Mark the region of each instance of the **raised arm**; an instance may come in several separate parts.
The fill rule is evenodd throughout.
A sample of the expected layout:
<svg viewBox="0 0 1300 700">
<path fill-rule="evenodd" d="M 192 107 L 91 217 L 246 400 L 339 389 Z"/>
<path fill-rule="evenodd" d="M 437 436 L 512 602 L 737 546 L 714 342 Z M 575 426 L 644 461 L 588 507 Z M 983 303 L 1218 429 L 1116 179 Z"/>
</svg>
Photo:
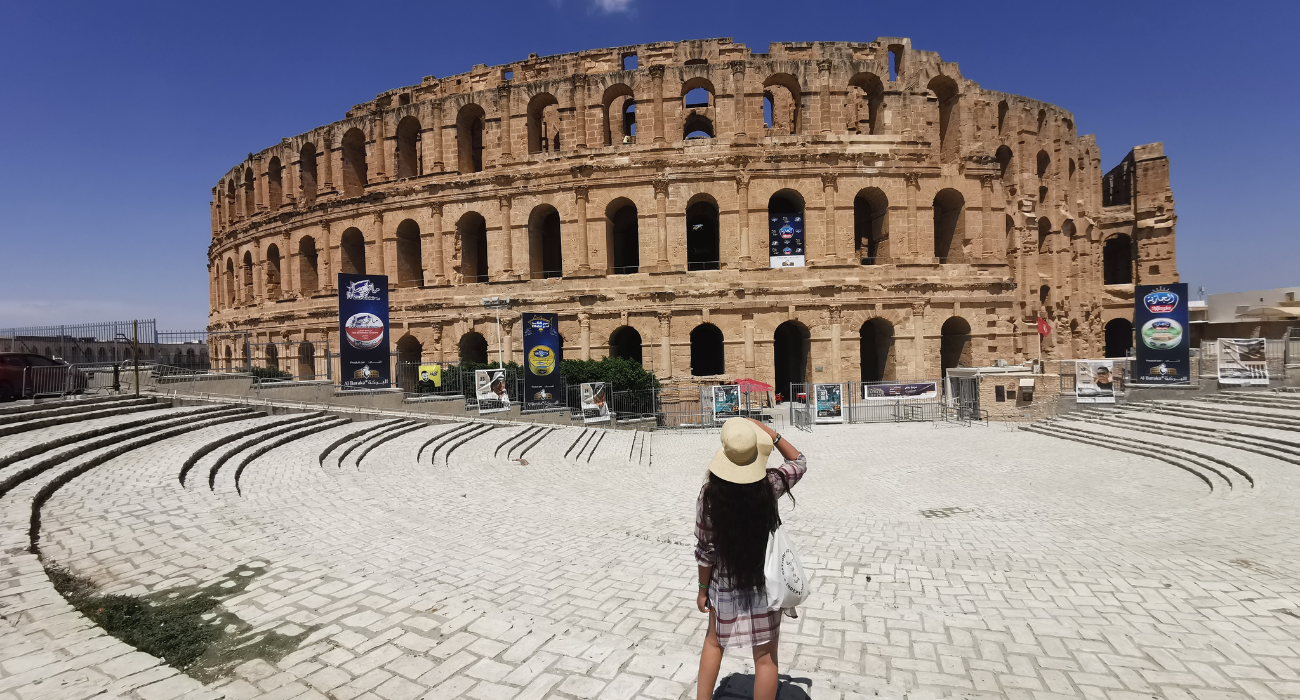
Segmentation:
<svg viewBox="0 0 1300 700">
<path fill-rule="evenodd" d="M 775 443 L 775 447 L 786 460 L 792 461 L 798 458 L 801 453 L 782 435 L 780 441 Z M 775 440 L 779 436 L 776 432 L 761 421 L 752 418 L 748 418 L 753 422 L 762 430 Z"/>
</svg>

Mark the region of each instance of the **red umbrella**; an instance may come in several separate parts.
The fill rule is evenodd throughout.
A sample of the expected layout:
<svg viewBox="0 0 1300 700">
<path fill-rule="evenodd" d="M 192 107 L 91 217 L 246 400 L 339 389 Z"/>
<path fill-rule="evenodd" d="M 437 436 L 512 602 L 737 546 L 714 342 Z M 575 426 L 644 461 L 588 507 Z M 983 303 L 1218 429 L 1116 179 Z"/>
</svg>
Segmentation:
<svg viewBox="0 0 1300 700">
<path fill-rule="evenodd" d="M 746 392 L 763 391 L 769 391 L 773 388 L 772 385 L 767 384 L 751 379 L 740 379 L 735 382 L 741 389 L 741 390 Z"/>
</svg>

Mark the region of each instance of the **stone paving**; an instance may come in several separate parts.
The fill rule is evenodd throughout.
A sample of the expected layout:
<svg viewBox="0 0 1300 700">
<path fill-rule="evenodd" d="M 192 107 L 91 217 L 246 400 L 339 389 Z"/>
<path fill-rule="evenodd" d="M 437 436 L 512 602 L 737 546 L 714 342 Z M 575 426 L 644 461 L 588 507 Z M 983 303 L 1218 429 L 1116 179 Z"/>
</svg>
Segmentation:
<svg viewBox="0 0 1300 700">
<path fill-rule="evenodd" d="M 248 573 L 252 582 L 223 605 L 256 631 L 275 632 L 296 642 L 287 655 L 244 662 L 204 691 L 230 698 L 471 698 L 475 700 L 671 700 L 692 697 L 705 617 L 694 609 L 693 506 L 717 434 L 583 434 L 581 427 L 549 431 L 521 464 L 493 451 L 528 428 L 501 426 L 415 462 L 419 447 L 458 426 L 431 424 L 377 445 L 362 461 L 317 458 L 327 445 L 360 426 L 350 423 L 301 438 L 251 461 L 235 489 L 232 467 L 223 467 L 211 491 L 204 479 L 177 480 L 181 465 L 197 448 L 270 417 L 193 430 L 107 462 L 61 487 L 42 509 L 41 553 L 117 593 L 147 593 Z M 785 620 L 780 645 L 784 697 L 827 698 L 952 696 L 1223 699 L 1300 697 L 1300 532 L 1298 466 L 1259 454 L 1191 442 L 1188 446 L 1229 460 L 1252 475 L 1256 485 L 1211 490 L 1192 475 L 1153 459 L 1003 427 L 888 425 L 828 426 L 786 435 L 809 456 L 810 472 L 782 507 L 816 590 L 796 620 Z M 722 673 L 740 688 L 751 666 L 746 654 L 729 654 Z M 0 700 L 5 694 L 10 655 L 0 652 Z M 206 474 L 218 450 L 196 463 L 193 474 Z M 1117 427 L 1106 432 L 1140 439 L 1145 434 Z"/>
</svg>

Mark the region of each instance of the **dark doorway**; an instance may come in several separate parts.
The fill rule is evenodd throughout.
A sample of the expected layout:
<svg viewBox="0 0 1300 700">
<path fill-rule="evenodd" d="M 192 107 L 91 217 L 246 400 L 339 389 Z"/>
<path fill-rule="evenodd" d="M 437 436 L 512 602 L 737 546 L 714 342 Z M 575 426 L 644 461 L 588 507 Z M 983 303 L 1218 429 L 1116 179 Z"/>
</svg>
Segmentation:
<svg viewBox="0 0 1300 700">
<path fill-rule="evenodd" d="M 788 321 L 781 324 L 775 331 L 773 348 L 775 376 L 775 390 L 781 394 L 784 400 L 788 401 L 792 399 L 790 383 L 801 384 L 807 382 L 807 368 L 810 349 L 810 333 L 804 325 L 796 321 Z"/>
<path fill-rule="evenodd" d="M 611 335 L 609 343 L 610 347 L 610 356 L 630 360 L 642 365 L 642 339 L 638 331 L 629 326 L 624 326 L 615 330 Z"/>
<path fill-rule="evenodd" d="M 699 201 L 689 206 L 686 211 L 687 235 L 688 270 L 719 270 L 719 219 L 716 205 L 708 201 Z"/>
<path fill-rule="evenodd" d="M 1126 357 L 1133 346 L 1133 326 L 1129 320 L 1122 318 L 1116 318 L 1106 324 L 1104 333 L 1105 337 L 1105 358 L 1119 358 Z"/>
<path fill-rule="evenodd" d="M 971 338 L 971 329 L 969 323 L 963 318 L 954 316 L 945 321 L 941 329 L 941 364 L 942 376 L 946 377 L 947 369 L 957 367 L 972 367 Z"/>
<path fill-rule="evenodd" d="M 1130 237 L 1125 234 L 1118 234 L 1107 239 L 1103 248 L 1103 280 L 1105 285 L 1128 284 L 1133 284 L 1132 246 Z"/>
<path fill-rule="evenodd" d="M 875 318 L 865 322 L 860 329 L 860 346 L 861 380 L 865 382 L 876 382 L 894 378 L 894 328 L 887 320 Z"/>
<path fill-rule="evenodd" d="M 472 331 L 463 335 L 459 342 L 459 357 L 461 362 L 474 362 L 482 364 L 486 364 L 488 360 L 488 351 L 486 339 L 480 334 Z"/>
<path fill-rule="evenodd" d="M 696 327 L 690 334 L 691 348 L 691 372 L 693 376 L 710 376 L 723 374 L 725 370 L 725 363 L 723 337 L 721 330 L 713 324 L 705 323 Z"/>
</svg>

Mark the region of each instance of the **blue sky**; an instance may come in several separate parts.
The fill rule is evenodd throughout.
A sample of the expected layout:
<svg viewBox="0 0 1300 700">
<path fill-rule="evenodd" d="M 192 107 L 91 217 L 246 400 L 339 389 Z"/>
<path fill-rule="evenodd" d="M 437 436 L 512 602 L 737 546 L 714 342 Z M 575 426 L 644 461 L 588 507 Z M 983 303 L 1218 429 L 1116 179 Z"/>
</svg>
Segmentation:
<svg viewBox="0 0 1300 700">
<path fill-rule="evenodd" d="M 673 0 L 548 0 L 457 3 L 108 3 L 0 2 L 0 326 L 156 316 L 165 328 L 201 328 L 206 324 L 210 189 L 222 173 L 250 152 L 343 116 L 345 110 L 387 89 L 527 56 L 654 41 L 727 36 L 760 52 L 772 41 L 871 40 L 879 36 L 908 36 L 917 49 L 936 51 L 984 87 L 1050 101 L 1074 112 L 1079 132 L 1096 134 L 1107 169 L 1137 144 L 1163 140 L 1170 159 L 1178 219 L 1178 261 L 1183 280 L 1210 293 L 1300 285 L 1300 236 L 1293 211 L 1300 197 L 1300 88 L 1293 33 L 1300 15 L 1299 3 L 1001 2 L 681 2 Z"/>
</svg>

